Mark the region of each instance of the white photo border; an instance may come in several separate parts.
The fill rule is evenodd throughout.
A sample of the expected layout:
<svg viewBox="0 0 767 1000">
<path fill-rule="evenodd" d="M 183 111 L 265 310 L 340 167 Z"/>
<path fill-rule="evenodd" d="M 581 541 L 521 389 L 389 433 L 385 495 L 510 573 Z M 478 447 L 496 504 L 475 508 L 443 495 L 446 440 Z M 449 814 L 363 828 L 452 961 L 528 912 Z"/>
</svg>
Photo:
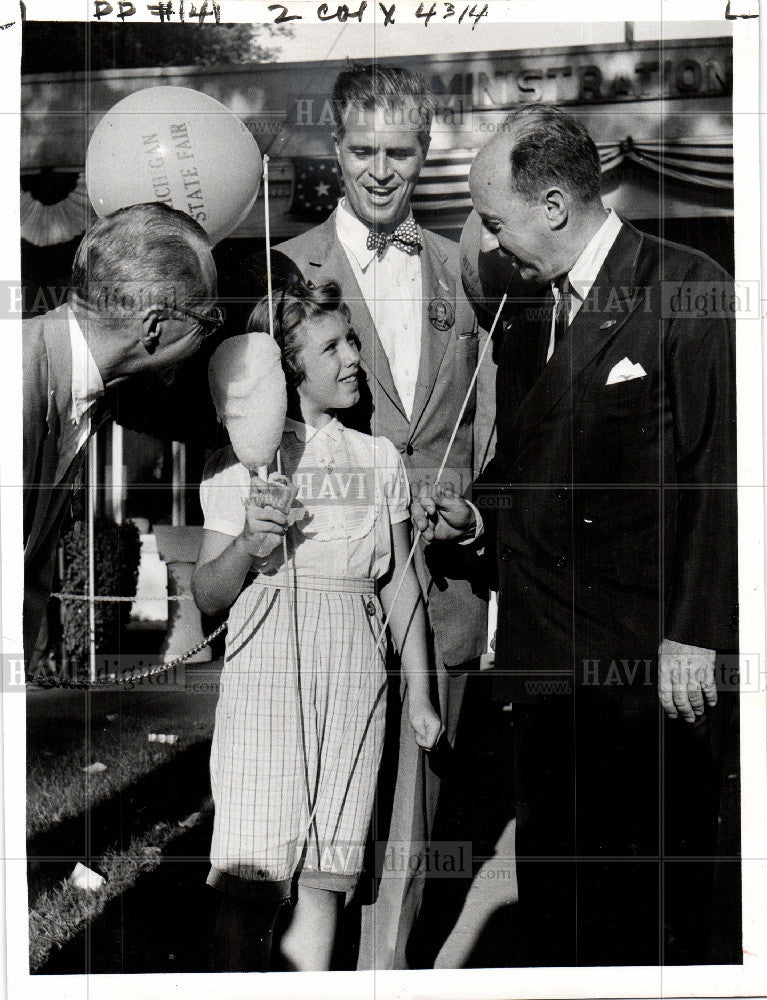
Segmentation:
<svg viewBox="0 0 767 1000">
<path fill-rule="evenodd" d="M 3 692 L 1 708 L 4 789 L 5 961 L 8 997 L 89 1000 L 127 996 L 157 1000 L 218 996 L 227 1000 L 262 997 L 414 998 L 514 998 L 757 996 L 767 993 L 767 760 L 764 558 L 765 554 L 763 363 L 760 320 L 737 319 L 737 366 L 741 649 L 757 656 L 761 667 L 759 693 L 741 695 L 741 809 L 744 962 L 739 966 L 592 969 L 514 969 L 249 975 L 190 974 L 58 976 L 29 975 L 25 841 L 25 699 Z M 3 443 L 0 452 L 0 624 L 3 658 L 21 650 L 21 582 L 23 575 L 21 536 L 21 320 L 5 318 L 2 378 Z M 735 249 L 737 279 L 761 281 L 760 206 L 758 18 L 736 16 L 732 23 L 734 79 Z M 5 150 L 19 149 L 20 65 L 19 4 L 0 0 L 0 62 L 3 74 L 0 145 Z M 664 22 L 725 20 L 725 0 L 664 0 L 655 4 L 632 2 L 621 6 L 621 20 Z M 13 155 L 1 158 L 2 188 L 7 195 L 0 275 L 10 283 L 20 283 L 18 188 L 18 163 Z M 573 19 L 576 9 L 548 1 L 491 2 L 489 18 L 500 24 Z M 83 0 L 26 0 L 26 16 L 31 20 L 87 20 L 92 6 Z M 266 3 L 251 0 L 219 0 L 222 22 L 271 22 Z M 615 2 L 585 1 L 576 8 L 580 20 L 616 21 Z M 399 31 L 412 30 L 417 2 L 397 0 Z M 727 4 L 730 15 L 753 14 L 759 8 L 748 2 Z M 291 9 L 306 9 L 308 19 L 317 4 L 293 0 Z M 135 20 L 154 20 L 139 11 Z"/>
</svg>

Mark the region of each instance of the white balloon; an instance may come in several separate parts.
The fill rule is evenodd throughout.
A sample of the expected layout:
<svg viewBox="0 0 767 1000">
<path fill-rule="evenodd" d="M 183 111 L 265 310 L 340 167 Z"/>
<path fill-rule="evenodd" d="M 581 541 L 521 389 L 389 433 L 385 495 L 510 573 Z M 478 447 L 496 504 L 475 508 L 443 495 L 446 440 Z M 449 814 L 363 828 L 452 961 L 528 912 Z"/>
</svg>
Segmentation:
<svg viewBox="0 0 767 1000">
<path fill-rule="evenodd" d="M 147 202 L 162 202 L 189 215 L 201 224 L 214 244 L 230 234 L 245 218 L 254 204 L 259 189 L 262 163 L 258 145 L 242 121 L 232 111 L 207 94 L 186 87 L 164 86 L 141 89 L 120 101 L 106 113 L 93 132 L 86 156 L 86 184 L 95 213 L 102 217 L 126 206 Z"/>
</svg>

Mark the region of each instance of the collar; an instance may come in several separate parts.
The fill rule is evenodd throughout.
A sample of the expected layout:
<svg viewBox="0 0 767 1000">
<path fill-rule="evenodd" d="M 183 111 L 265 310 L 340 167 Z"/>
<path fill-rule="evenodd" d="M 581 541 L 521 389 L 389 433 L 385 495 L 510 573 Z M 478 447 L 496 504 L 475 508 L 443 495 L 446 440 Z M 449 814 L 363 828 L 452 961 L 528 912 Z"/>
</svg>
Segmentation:
<svg viewBox="0 0 767 1000">
<path fill-rule="evenodd" d="M 621 220 L 611 208 L 607 218 L 586 246 L 568 273 L 570 290 L 574 296 L 582 302 L 588 295 L 605 260 L 617 237 L 622 225 Z"/>
<path fill-rule="evenodd" d="M 336 214 L 336 232 L 339 240 L 344 247 L 354 258 L 364 273 L 371 263 L 377 256 L 376 250 L 367 248 L 367 237 L 370 227 L 357 218 L 348 206 L 346 197 L 339 202 Z M 408 215 L 401 221 L 413 221 L 412 210 L 409 210 Z M 380 259 L 385 259 L 388 252 L 388 246 Z"/>
<path fill-rule="evenodd" d="M 72 358 L 71 403 L 71 415 L 75 424 L 79 424 L 83 416 L 93 403 L 103 395 L 105 390 L 103 381 L 95 361 L 89 349 L 86 338 L 71 307 L 67 306 L 67 310 Z"/>
<path fill-rule="evenodd" d="M 290 433 L 300 441 L 306 443 L 315 439 L 320 440 L 323 436 L 335 441 L 339 441 L 344 428 L 335 416 L 329 422 L 321 428 L 317 428 L 286 416 L 284 431 Z"/>
</svg>

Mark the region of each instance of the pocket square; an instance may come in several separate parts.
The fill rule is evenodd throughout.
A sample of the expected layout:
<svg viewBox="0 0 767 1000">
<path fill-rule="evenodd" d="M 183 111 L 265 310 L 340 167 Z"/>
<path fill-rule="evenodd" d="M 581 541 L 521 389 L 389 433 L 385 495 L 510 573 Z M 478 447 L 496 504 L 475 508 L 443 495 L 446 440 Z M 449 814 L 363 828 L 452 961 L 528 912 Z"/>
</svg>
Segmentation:
<svg viewBox="0 0 767 1000">
<path fill-rule="evenodd" d="M 646 377 L 646 372 L 640 363 L 632 363 L 628 357 L 624 357 L 621 361 L 616 364 L 611 370 L 608 376 L 605 384 L 610 385 L 639 378 Z"/>
</svg>

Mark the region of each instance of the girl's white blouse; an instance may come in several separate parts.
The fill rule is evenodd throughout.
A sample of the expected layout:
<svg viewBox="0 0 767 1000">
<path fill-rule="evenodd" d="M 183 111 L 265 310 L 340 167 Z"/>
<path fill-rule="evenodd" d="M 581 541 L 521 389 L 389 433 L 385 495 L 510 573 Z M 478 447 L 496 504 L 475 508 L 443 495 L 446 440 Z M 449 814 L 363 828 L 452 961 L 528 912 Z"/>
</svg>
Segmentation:
<svg viewBox="0 0 767 1000">
<path fill-rule="evenodd" d="M 299 489 L 293 505 L 298 521 L 288 531 L 289 550 L 296 570 L 315 576 L 339 578 L 379 578 L 388 572 L 392 558 L 391 525 L 409 519 L 410 491 L 402 460 L 395 446 L 385 437 L 373 437 L 344 427 L 335 417 L 320 430 L 288 418 L 280 447 L 283 471 Z M 231 446 L 214 454 L 205 466 L 200 492 L 205 528 L 237 537 L 245 525 L 247 500 L 250 494 L 250 473 L 236 458 Z M 277 574 L 283 566 L 283 546 L 278 546 L 258 574 L 267 576 Z"/>
</svg>

